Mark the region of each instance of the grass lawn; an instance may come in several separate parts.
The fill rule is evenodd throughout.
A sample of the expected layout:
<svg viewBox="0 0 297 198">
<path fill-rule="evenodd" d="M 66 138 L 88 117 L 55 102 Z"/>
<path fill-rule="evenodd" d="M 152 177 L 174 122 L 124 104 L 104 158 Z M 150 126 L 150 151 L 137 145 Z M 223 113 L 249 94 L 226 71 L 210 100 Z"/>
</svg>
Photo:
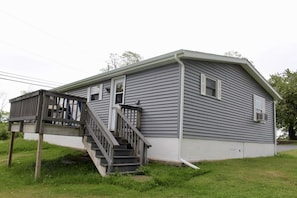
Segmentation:
<svg viewBox="0 0 297 198">
<path fill-rule="evenodd" d="M 229 160 L 209 162 L 202 162 L 197 165 L 202 169 L 196 170 L 186 167 L 177 167 L 152 163 L 142 168 L 146 176 L 127 176 L 115 175 L 103 178 L 98 173 L 90 160 L 84 152 L 80 151 L 48 144 L 44 144 L 43 151 L 43 156 L 41 177 L 38 181 L 34 181 L 35 156 L 36 152 L 37 142 L 33 141 L 26 141 L 18 138 L 15 142 L 15 146 L 13 158 L 13 167 L 7 168 L 7 153 L 9 141 L 0 141 L 0 197 L 52 197 L 56 198 L 61 197 L 174 197 L 274 197 L 297 197 L 297 150 L 284 152 L 274 157 Z"/>
</svg>

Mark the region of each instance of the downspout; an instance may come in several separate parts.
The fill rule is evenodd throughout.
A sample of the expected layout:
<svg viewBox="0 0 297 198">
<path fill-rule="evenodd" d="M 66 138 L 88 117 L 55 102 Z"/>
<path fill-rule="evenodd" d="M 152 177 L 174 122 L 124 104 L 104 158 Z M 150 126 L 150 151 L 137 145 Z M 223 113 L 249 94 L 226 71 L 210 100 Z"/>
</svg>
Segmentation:
<svg viewBox="0 0 297 198">
<path fill-rule="evenodd" d="M 182 152 L 182 148 L 183 130 L 183 124 L 184 106 L 184 84 L 185 70 L 185 66 L 183 63 L 175 53 L 174 57 L 177 62 L 180 66 L 181 70 L 180 77 L 180 102 L 179 107 L 180 105 L 179 118 L 179 130 L 178 149 L 178 160 L 188 166 L 194 169 L 200 169 L 200 168 L 182 158 L 181 154 Z"/>
</svg>

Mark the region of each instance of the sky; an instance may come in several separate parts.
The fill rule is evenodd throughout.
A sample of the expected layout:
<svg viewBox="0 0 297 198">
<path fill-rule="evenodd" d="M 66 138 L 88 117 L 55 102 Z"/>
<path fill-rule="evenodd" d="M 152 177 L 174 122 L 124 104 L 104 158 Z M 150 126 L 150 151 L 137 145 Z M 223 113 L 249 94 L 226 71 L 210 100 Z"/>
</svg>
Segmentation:
<svg viewBox="0 0 297 198">
<path fill-rule="evenodd" d="M 271 74 L 282 73 L 286 68 L 297 71 L 297 24 L 296 1 L 282 0 L 260 0 L 185 0 L 181 1 L 173 0 L 79 0 L 0 0 L 0 102 L 5 105 L 5 110 L 9 110 L 8 99 L 20 96 L 22 91 L 32 91 L 47 87 L 26 84 L 4 80 L 9 75 L 13 74 L 34 80 L 36 84 L 43 84 L 54 86 L 60 85 L 82 79 L 100 73 L 100 69 L 106 67 L 110 52 L 120 54 L 126 51 L 132 51 L 138 53 L 145 59 L 171 52 L 176 50 L 183 49 L 222 55 L 229 51 L 236 51 L 253 62 L 255 66 L 267 80 Z"/>
</svg>

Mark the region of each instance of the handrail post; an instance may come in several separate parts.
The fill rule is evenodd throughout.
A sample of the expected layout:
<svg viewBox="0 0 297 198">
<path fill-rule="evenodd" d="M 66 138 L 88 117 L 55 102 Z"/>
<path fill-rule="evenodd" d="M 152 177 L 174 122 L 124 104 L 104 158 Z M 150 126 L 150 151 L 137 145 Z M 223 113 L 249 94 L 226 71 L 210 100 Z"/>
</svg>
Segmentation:
<svg viewBox="0 0 297 198">
<path fill-rule="evenodd" d="M 12 132 L 11 137 L 9 149 L 8 165 L 8 167 L 11 167 L 12 159 L 13 149 L 15 136 L 15 132 Z"/>
<path fill-rule="evenodd" d="M 42 120 L 41 122 L 41 118 L 42 113 L 43 101 L 43 91 L 41 91 L 43 90 L 39 91 L 38 98 L 37 107 L 36 118 L 36 122 L 35 133 L 39 132 Z"/>
<path fill-rule="evenodd" d="M 141 118 L 142 112 L 139 110 L 137 110 L 137 116 L 136 120 L 137 118 L 136 123 L 136 127 L 139 131 L 141 128 Z"/>
</svg>

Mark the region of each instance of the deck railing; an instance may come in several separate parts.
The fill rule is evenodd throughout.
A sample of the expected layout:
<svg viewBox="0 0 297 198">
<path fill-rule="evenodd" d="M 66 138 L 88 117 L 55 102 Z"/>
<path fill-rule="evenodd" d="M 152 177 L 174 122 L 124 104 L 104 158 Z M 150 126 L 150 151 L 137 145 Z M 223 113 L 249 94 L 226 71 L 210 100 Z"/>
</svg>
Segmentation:
<svg viewBox="0 0 297 198">
<path fill-rule="evenodd" d="M 142 108 L 140 107 L 136 107 L 128 105 L 121 105 L 120 108 L 122 112 L 130 122 L 132 124 L 140 131 L 141 129 L 141 120 Z"/>
<path fill-rule="evenodd" d="M 146 164 L 147 162 L 147 149 L 152 146 L 151 145 L 145 138 L 138 129 L 134 126 L 133 122 L 136 118 L 132 116 L 132 123 L 129 119 L 131 118 L 124 115 L 123 111 L 115 107 L 114 109 L 116 110 L 117 114 L 116 135 L 122 137 L 128 141 L 128 143 L 130 143 L 134 150 L 134 152 L 140 159 L 140 163 L 142 164 Z"/>
<path fill-rule="evenodd" d="M 108 167 L 107 172 L 110 172 L 113 162 L 114 151 L 114 147 L 120 145 L 112 134 L 105 126 L 103 122 L 99 116 L 92 109 L 88 104 L 87 106 L 86 121 L 86 126 L 87 134 L 89 134 L 90 135 L 105 158 L 108 164 Z"/>
<path fill-rule="evenodd" d="M 83 126 L 85 121 L 85 117 L 86 99 L 80 97 L 43 90 L 40 90 L 35 92 L 27 94 L 10 100 L 11 105 L 10 116 L 9 120 L 10 124 L 14 122 L 35 122 L 37 125 L 35 133 L 42 131 L 43 124 L 50 124 L 66 126 L 79 127 Z"/>
<path fill-rule="evenodd" d="M 9 121 L 15 121 L 32 120 L 36 120 L 37 116 L 38 116 L 38 112 L 41 112 L 41 91 L 42 90 L 38 91 L 21 96 L 10 100 L 11 105 L 10 112 L 10 116 Z"/>
</svg>

